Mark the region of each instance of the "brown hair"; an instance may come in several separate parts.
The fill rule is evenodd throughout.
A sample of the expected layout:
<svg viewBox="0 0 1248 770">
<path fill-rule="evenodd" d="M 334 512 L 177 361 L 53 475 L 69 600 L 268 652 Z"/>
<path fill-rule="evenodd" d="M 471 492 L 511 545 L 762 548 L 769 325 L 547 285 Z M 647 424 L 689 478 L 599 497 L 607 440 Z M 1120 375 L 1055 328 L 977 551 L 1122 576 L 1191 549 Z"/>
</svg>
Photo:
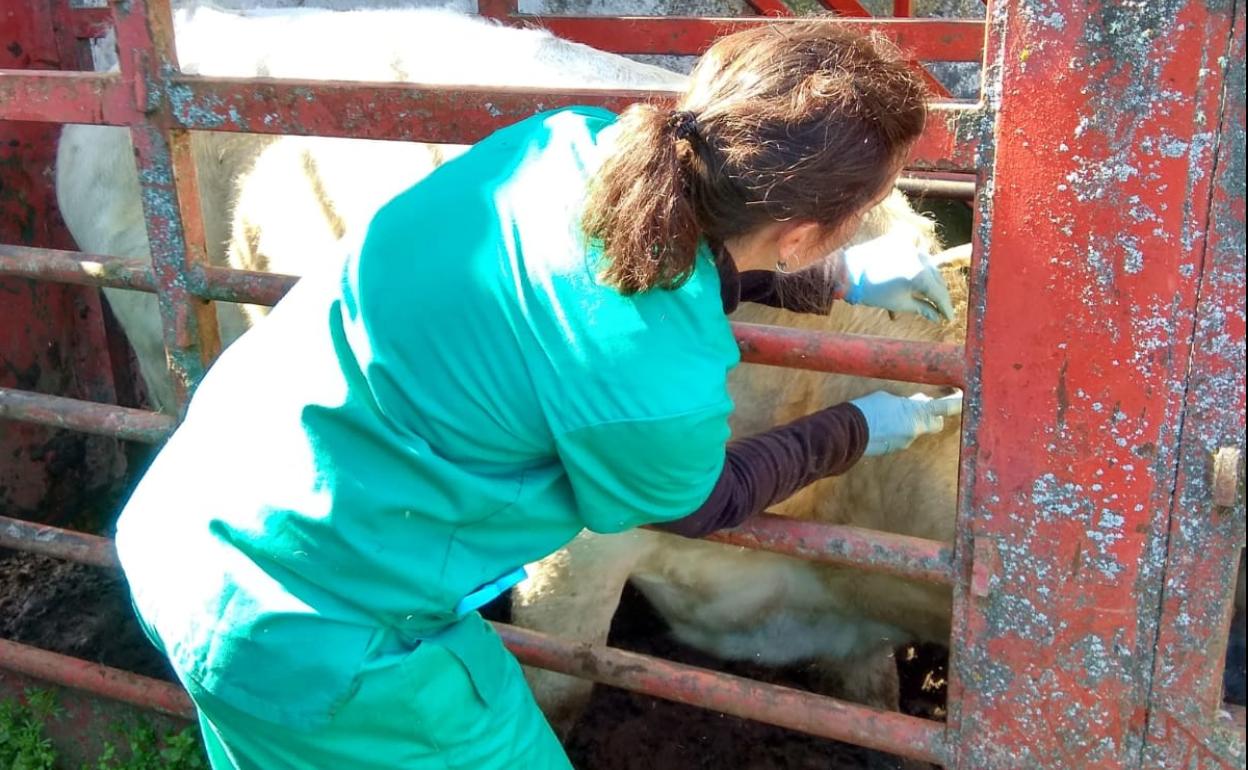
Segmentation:
<svg viewBox="0 0 1248 770">
<path fill-rule="evenodd" d="M 675 112 L 647 104 L 632 105 L 620 116 L 620 140 L 593 183 L 582 220 L 585 235 L 601 244 L 606 261 L 604 279 L 625 294 L 678 286 L 692 274 L 699 238 L 720 242 L 772 221 L 802 220 L 837 228 L 874 199 L 894 175 L 923 128 L 926 116 L 924 83 L 891 43 L 877 35 L 864 37 L 822 19 L 754 27 L 719 39 L 699 61 Z"/>
</svg>

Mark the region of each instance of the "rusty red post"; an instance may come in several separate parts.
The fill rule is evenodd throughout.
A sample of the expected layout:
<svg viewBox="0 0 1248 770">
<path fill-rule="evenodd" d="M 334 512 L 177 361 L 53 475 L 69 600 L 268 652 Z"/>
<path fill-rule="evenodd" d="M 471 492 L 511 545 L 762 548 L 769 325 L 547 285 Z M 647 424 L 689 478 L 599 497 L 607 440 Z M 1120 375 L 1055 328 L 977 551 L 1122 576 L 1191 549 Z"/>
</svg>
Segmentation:
<svg viewBox="0 0 1248 770">
<path fill-rule="evenodd" d="M 153 268 L 156 275 L 169 369 L 179 407 L 184 407 L 190 392 L 221 348 L 214 306 L 190 293 L 186 280 L 194 266 L 203 262 L 206 253 L 196 174 L 192 157 L 190 132 L 173 124 L 166 83 L 178 70 L 169 0 L 136 0 L 113 4 L 122 80 L 133 95 L 137 116 L 130 126 L 137 164 Z"/>
<path fill-rule="evenodd" d="M 968 393 L 964 434 L 949 726 L 959 768 L 987 770 L 1027 767 L 1100 769 L 1156 767 L 1145 760 L 1168 531 L 1193 514 L 1172 508 L 1209 209 L 1219 96 L 1223 89 L 1234 4 L 1178 1 L 1127 6 L 1116 3 L 990 3 L 985 94 L 994 123 L 984 125 L 968 350 Z M 1203 767 L 1244 765 L 1242 741 Z M 1199 715 L 1183 714 L 1182 730 L 1206 729 Z M 1209 458 L 1192 455 L 1192 471 L 1209 472 Z M 1234 410 L 1234 398 L 1215 408 Z"/>
<path fill-rule="evenodd" d="M 1211 82 L 1201 94 L 1200 120 L 1217 135 L 1212 150 L 1211 197 L 1204 242 L 1195 335 L 1183 414 L 1177 482 L 1171 508 L 1156 659 L 1154 663 L 1145 766 L 1158 767 L 1189 765 L 1194 758 L 1209 764 L 1235 759 L 1244 766 L 1242 709 L 1237 726 L 1219 719 L 1222 702 L 1222 666 L 1226 653 L 1236 576 L 1245 536 L 1243 473 L 1245 450 L 1245 108 L 1245 7 L 1237 3 L 1223 94 Z M 1217 70 L 1219 49 L 1206 50 L 1204 66 Z M 1191 224 L 1199 237 L 1200 219 Z M 1205 186 L 1202 179 L 1193 192 Z M 1199 239 L 1193 248 L 1203 250 Z"/>
</svg>

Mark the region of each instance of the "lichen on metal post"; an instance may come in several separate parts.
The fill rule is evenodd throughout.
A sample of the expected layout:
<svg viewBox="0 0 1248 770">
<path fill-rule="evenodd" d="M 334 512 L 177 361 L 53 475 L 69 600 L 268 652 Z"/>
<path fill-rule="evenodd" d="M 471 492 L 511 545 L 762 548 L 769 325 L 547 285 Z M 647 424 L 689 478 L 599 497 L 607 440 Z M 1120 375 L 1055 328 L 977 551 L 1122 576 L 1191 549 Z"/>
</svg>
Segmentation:
<svg viewBox="0 0 1248 770">
<path fill-rule="evenodd" d="M 153 267 L 156 276 L 168 362 L 179 406 L 184 408 L 192 389 L 221 347 L 214 306 L 192 294 L 187 282 L 194 267 L 204 261 L 205 251 L 202 218 L 189 132 L 173 123 L 166 85 L 177 72 L 170 0 L 132 0 L 113 4 L 121 66 L 123 80 L 131 86 L 137 111 L 131 127 Z"/>
<path fill-rule="evenodd" d="M 1199 169 L 1210 181 L 1191 185 L 1205 196 L 1193 206 L 1194 223 L 1205 235 L 1193 243 L 1204 250 L 1198 308 L 1178 458 L 1178 474 L 1170 517 L 1160 624 L 1153 675 L 1145 767 L 1189 767 L 1195 759 L 1203 766 L 1245 766 L 1244 731 L 1221 723 L 1222 675 L 1232 611 L 1232 599 L 1245 533 L 1245 504 L 1240 480 L 1245 446 L 1245 8 L 1242 2 L 1235 5 L 1229 48 L 1209 46 L 1202 63 L 1212 81 L 1203 93 L 1201 122 L 1217 132 L 1213 170 Z M 1224 16 L 1213 16 L 1215 37 L 1223 28 Z"/>
<path fill-rule="evenodd" d="M 959 768 L 1146 768 L 1145 746 L 1168 534 L 1189 361 L 1196 324 L 1205 207 L 1210 191 L 1212 133 L 1204 102 L 1221 92 L 1221 71 L 1210 62 L 1226 50 L 1232 4 L 1179 0 L 1133 5 L 1037 1 L 990 3 L 984 101 L 996 124 L 983 150 L 968 342 L 968 379 L 959 528 L 950 724 Z M 990 579 L 974 543 L 996 544 Z"/>
</svg>

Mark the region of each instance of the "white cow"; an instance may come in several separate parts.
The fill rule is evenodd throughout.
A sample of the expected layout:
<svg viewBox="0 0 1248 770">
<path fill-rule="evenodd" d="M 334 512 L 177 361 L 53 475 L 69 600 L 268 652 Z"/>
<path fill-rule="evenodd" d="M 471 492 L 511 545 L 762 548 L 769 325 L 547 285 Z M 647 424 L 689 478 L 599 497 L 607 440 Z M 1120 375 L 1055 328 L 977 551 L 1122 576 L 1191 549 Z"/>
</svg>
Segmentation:
<svg viewBox="0 0 1248 770">
<path fill-rule="evenodd" d="M 896 704 L 896 675 L 889 652 L 894 645 L 913 639 L 944 641 L 950 628 L 950 594 L 943 588 L 640 530 L 613 536 L 584 535 L 537 566 L 535 576 L 515 592 L 512 614 L 520 625 L 584 641 L 603 642 L 624 583 L 631 579 L 657 607 L 681 640 L 721 657 L 779 664 L 816 659 L 839 671 L 845 693 L 878 704 Z M 229 13 L 205 6 L 176 16 L 178 53 L 185 71 L 216 76 L 255 76 L 545 86 L 681 87 L 684 76 L 555 38 L 542 31 L 507 28 L 447 12 L 407 10 L 341 12 L 302 10 Z M 344 236 L 363 227 L 377 205 L 418 180 L 460 148 L 356 140 L 205 134 L 193 138 L 211 262 L 298 275 L 338 248 Z M 864 461 L 849 474 L 805 490 L 779 509 L 789 515 L 952 541 L 958 431 L 921 438 L 909 452 Z M 57 185 L 61 211 L 82 250 L 124 257 L 147 257 L 148 248 L 126 130 L 72 125 L 65 129 L 58 154 Z M 737 409 L 733 430 L 747 434 L 885 386 L 900 394 L 919 387 L 742 365 L 731 379 Z M 891 323 L 884 312 L 840 305 L 828 317 L 800 316 L 748 305 L 736 314 L 739 320 L 939 341 L 960 341 L 962 321 L 941 327 L 910 316 Z M 110 303 L 138 353 L 143 379 L 160 409 L 173 407 L 155 300 L 149 295 L 106 289 Z M 938 248 L 932 225 L 895 194 L 870 215 L 856 239 L 901 232 L 932 252 Z M 567 727 L 590 690 L 588 683 L 545 672 L 529 672 L 535 692 L 556 726 Z M 223 342 L 230 342 L 265 311 L 218 305 Z M 964 285 L 953 281 L 955 298 Z"/>
</svg>

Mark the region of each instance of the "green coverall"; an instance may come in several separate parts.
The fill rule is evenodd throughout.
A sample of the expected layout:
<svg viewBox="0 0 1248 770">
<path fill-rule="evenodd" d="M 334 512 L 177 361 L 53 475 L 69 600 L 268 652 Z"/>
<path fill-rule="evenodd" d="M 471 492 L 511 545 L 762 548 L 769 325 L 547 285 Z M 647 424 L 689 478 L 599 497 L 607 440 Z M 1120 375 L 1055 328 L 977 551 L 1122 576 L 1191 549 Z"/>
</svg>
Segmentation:
<svg viewBox="0 0 1248 770">
<path fill-rule="evenodd" d="M 342 259 L 305 277 L 267 318 L 225 351 L 203 380 L 182 423 L 144 477 L 119 520 L 116 544 L 144 627 L 168 656 L 199 709 L 213 768 L 288 768 L 567 768 L 567 760 L 526 686 L 517 663 L 472 605 L 500 591 L 517 568 L 558 550 L 584 528 L 609 533 L 689 515 L 705 500 L 722 470 L 731 407 L 725 381 L 739 354 L 723 311 L 717 270 L 704 245 L 691 279 L 679 288 L 626 297 L 600 282 L 601 252 L 586 242 L 578 224 L 590 180 L 611 148 L 615 115 L 592 107 L 546 112 L 497 132 L 388 203 Z"/>
</svg>

